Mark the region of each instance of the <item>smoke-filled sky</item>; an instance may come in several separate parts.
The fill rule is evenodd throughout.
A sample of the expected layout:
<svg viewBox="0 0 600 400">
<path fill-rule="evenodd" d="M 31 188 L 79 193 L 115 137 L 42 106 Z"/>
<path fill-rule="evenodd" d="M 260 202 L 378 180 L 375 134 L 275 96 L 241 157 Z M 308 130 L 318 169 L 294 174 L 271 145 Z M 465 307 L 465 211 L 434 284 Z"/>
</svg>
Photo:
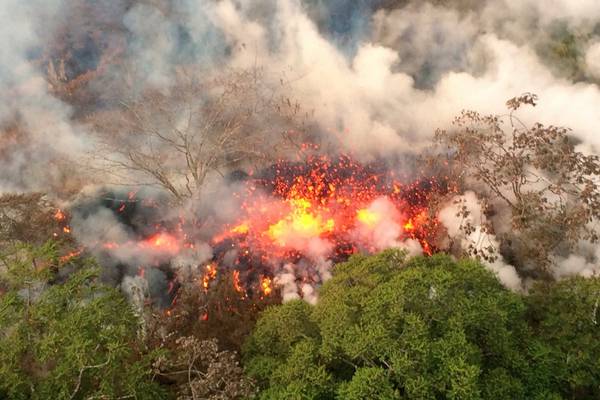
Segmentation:
<svg viewBox="0 0 600 400">
<path fill-rule="evenodd" d="M 428 146 L 436 128 L 449 128 L 452 118 L 465 108 L 487 113 L 506 113 L 505 101 L 526 91 L 538 94 L 539 106 L 522 112 L 522 121 L 569 126 L 583 153 L 600 153 L 600 89 L 600 8 L 596 0 L 449 0 L 445 1 L 341 0 L 96 0 L 3 0 L 0 5 L 0 192 L 41 190 L 56 193 L 95 183 L 97 177 L 81 175 L 83 158 L 100 146 L 92 119 L 149 89 L 167 94 L 174 89 L 178 72 L 184 66 L 200 79 L 227 70 L 261 68 L 267 85 L 284 85 L 286 94 L 310 113 L 310 133 L 365 162 L 417 152 Z M 595 270 L 586 257 L 572 255 L 563 261 L 556 275 Z M 512 288 L 520 284 L 513 267 L 500 264 L 492 266 Z M 448 212 L 444 222 L 452 229 L 452 212 Z M 479 206 L 473 195 L 466 195 L 476 210 Z"/>
<path fill-rule="evenodd" d="M 64 177 L 58 160 L 94 149 L 94 136 L 79 117 L 77 99 L 55 97 L 48 82 L 48 69 L 63 70 L 68 79 L 79 77 L 91 70 L 99 70 L 86 86 L 92 97 L 84 112 L 89 114 L 132 94 L 124 91 L 123 81 L 135 82 L 128 90 L 155 88 L 168 92 L 177 66 L 195 64 L 202 75 L 229 67 L 262 67 L 273 82 L 285 79 L 293 96 L 305 109 L 313 110 L 319 135 L 341 137 L 342 147 L 366 158 L 413 151 L 425 146 L 436 128 L 445 128 L 461 108 L 501 114 L 507 99 L 527 91 L 539 94 L 540 104 L 526 120 L 570 126 L 586 151 L 596 152 L 600 142 L 596 129 L 599 124 L 600 92 L 596 83 L 600 76 L 600 8 L 594 0 L 456 1 L 274 1 L 127 0 L 111 1 L 60 0 L 24 2 L 8 0 L 0 4 L 0 122 L 4 128 L 0 145 L 1 168 L 0 185 L 3 191 L 45 188 Z M 15 120 L 21 128 L 15 134 Z"/>
</svg>

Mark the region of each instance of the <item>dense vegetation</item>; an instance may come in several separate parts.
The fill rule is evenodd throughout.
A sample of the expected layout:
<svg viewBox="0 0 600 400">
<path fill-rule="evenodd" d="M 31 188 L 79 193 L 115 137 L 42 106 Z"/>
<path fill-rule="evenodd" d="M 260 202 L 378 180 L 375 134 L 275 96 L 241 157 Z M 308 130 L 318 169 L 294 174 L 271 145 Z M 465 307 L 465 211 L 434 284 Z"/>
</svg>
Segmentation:
<svg viewBox="0 0 600 400">
<path fill-rule="evenodd" d="M 3 254 L 0 281 L 5 292 L 0 299 L 0 398 L 19 399 L 47 399 L 116 398 L 133 393 L 139 398 L 149 399 L 160 398 L 163 390 L 151 380 L 151 353 L 145 352 L 137 338 L 139 322 L 123 295 L 113 288 L 98 284 L 96 269 L 88 263 L 83 263 L 78 270 L 66 276 L 63 271 L 57 269 L 57 258 L 54 246 L 48 245 L 36 249 L 22 248 L 11 254 Z"/>
<path fill-rule="evenodd" d="M 408 259 L 396 249 L 372 256 L 356 256 L 334 268 L 334 277 L 321 288 L 319 302 L 314 306 L 299 300 L 269 307 L 263 312 L 243 347 L 243 368 L 238 362 L 231 334 L 235 329 L 233 319 L 220 331 L 213 327 L 210 340 L 189 309 L 175 331 L 147 329 L 158 321 L 140 317 L 118 291 L 99 283 L 93 262 L 77 259 L 64 266 L 56 256 L 55 243 L 39 247 L 21 247 L 2 256 L 0 310 L 0 397 L 12 399 L 109 399 L 118 398 L 243 399 L 256 397 L 262 399 L 585 399 L 600 397 L 600 328 L 598 324 L 600 278 L 579 278 L 535 285 L 527 295 L 510 292 L 478 262 L 466 259 L 457 261 L 446 255 Z M 238 323 L 252 329 L 252 311 Z M 228 344 L 233 350 L 222 350 L 218 340 Z M 167 319 L 157 322 L 169 327 Z"/>
<path fill-rule="evenodd" d="M 260 399 L 516 399 L 584 399 L 600 397 L 600 332 L 596 315 L 600 293 L 600 279 L 574 279 L 555 284 L 534 287 L 529 296 L 518 295 L 503 288 L 493 275 L 476 262 L 469 260 L 455 261 L 445 255 L 407 260 L 396 251 L 388 251 L 376 256 L 357 256 L 335 268 L 334 277 L 323 286 L 319 303 L 315 307 L 298 301 L 271 308 L 263 314 L 245 348 L 246 369 L 262 388 Z"/>
</svg>

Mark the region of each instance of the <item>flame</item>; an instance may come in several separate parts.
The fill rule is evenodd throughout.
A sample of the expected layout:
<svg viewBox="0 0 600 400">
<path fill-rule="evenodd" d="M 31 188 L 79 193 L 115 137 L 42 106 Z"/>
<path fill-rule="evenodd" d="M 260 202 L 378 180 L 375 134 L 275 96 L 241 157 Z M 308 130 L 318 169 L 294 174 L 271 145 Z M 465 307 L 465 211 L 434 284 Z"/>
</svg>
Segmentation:
<svg viewBox="0 0 600 400">
<path fill-rule="evenodd" d="M 216 226 L 216 233 L 210 241 L 214 244 L 225 244 L 216 252 L 214 261 L 220 263 L 228 250 L 234 248 L 237 255 L 234 265 L 246 265 L 250 259 L 258 259 L 266 269 L 275 262 L 294 262 L 304 257 L 327 257 L 341 260 L 358 251 L 375 251 L 380 248 L 371 243 L 377 236 L 364 235 L 357 237 L 357 227 L 372 229 L 389 218 L 393 226 L 405 227 L 397 240 L 412 239 L 419 241 L 427 254 L 434 251 L 427 241 L 436 236 L 432 234 L 437 228 L 437 221 L 428 215 L 427 208 L 436 194 L 446 195 L 451 189 L 444 183 L 440 184 L 434 179 L 421 180 L 410 183 L 400 183 L 393 172 L 384 168 L 360 164 L 347 155 L 332 159 L 326 156 L 309 156 L 304 160 L 297 163 L 282 161 L 273 166 L 273 175 L 263 179 L 254 174 L 234 196 L 240 199 L 240 217 L 224 228 Z M 391 206 L 389 214 L 372 206 L 379 199 L 384 199 Z"/>
<path fill-rule="evenodd" d="M 264 276 L 262 277 L 261 278 L 261 290 L 265 296 L 269 296 L 272 292 L 272 279 L 268 277 Z"/>
<path fill-rule="evenodd" d="M 206 270 L 203 276 L 202 282 L 202 286 L 205 291 L 207 291 L 209 287 L 210 282 L 216 278 L 217 272 L 217 268 L 215 264 L 211 263 L 212 264 L 207 264 L 205 267 Z"/>
<path fill-rule="evenodd" d="M 278 267 L 287 264 L 302 265 L 299 260 L 313 261 L 317 257 L 332 261 L 340 261 L 359 251 L 376 251 L 382 248 L 376 244 L 375 228 L 387 229 L 383 222 L 391 222 L 399 236 L 393 240 L 413 239 L 418 241 L 427 255 L 436 250 L 432 240 L 436 235 L 437 220 L 427 212 L 432 196 L 445 195 L 451 190 L 446 184 L 439 185 L 432 179 L 405 183 L 383 165 L 362 165 L 346 155 L 333 159 L 326 156 L 309 156 L 299 162 L 280 161 L 263 173 L 253 172 L 233 196 L 240 200 L 239 213 L 224 225 L 217 218 L 208 220 L 200 233 L 211 232 L 211 236 L 197 236 L 198 221 L 185 221 L 181 215 L 173 224 L 165 225 L 160 223 L 153 226 L 154 233 L 148 237 L 128 240 L 124 242 L 99 242 L 95 245 L 108 251 L 128 247 L 139 251 L 148 249 L 159 258 L 157 265 L 164 262 L 181 251 L 190 252 L 198 240 L 210 242 L 214 253 L 211 262 L 202 268 L 198 283 L 206 292 L 217 275 L 219 266 L 227 264 L 227 271 L 232 270 L 232 287 L 246 298 L 246 289 L 255 288 L 268 297 L 273 291 L 272 276 Z M 126 210 L 126 201 L 135 201 L 136 192 L 131 192 L 123 202 L 111 210 L 117 214 Z M 159 207 L 150 199 L 141 199 L 135 205 L 142 207 Z M 56 210 L 55 219 L 62 221 L 68 218 L 61 210 Z M 382 209 L 374 203 L 383 198 L 388 207 Z M 251 282 L 245 282 L 246 277 L 257 277 Z M 69 233 L 71 227 L 65 226 L 62 231 Z M 246 268 L 258 272 L 246 274 Z M 169 291 L 176 287 L 170 283 Z"/>
<path fill-rule="evenodd" d="M 232 234 L 233 233 L 240 234 L 244 234 L 248 233 L 249 229 L 248 223 L 244 222 L 240 224 L 231 229 Z"/>
<path fill-rule="evenodd" d="M 273 241 L 282 246 L 286 246 L 290 239 L 319 237 L 323 234 L 333 231 L 335 224 L 333 218 L 324 219 L 321 215 L 311 212 L 312 205 L 309 200 L 302 198 L 290 200 L 291 211 L 284 218 L 269 226 L 268 231 L 268 235 Z"/>
<path fill-rule="evenodd" d="M 245 292 L 240 282 L 240 273 L 238 270 L 234 270 L 232 274 L 233 278 L 233 285 L 235 290 L 240 293 L 245 293 Z"/>
</svg>

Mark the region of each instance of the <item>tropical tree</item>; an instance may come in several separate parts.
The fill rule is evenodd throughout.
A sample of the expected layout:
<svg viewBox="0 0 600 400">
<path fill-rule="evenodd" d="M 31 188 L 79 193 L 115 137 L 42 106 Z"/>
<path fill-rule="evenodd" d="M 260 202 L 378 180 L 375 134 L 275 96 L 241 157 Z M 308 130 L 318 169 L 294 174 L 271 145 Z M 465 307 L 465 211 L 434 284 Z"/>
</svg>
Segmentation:
<svg viewBox="0 0 600 400">
<path fill-rule="evenodd" d="M 126 300 L 119 292 L 98 282 L 97 270 L 91 262 L 74 258 L 63 266 L 53 243 L 36 248 L 23 246 L 16 251 L 2 257 L 0 268 L 0 285 L 4 291 L 0 297 L 0 397 L 11 399 L 92 399 L 136 398 L 153 399 L 163 398 L 164 392 L 153 379 L 152 364 L 157 355 L 146 351 L 137 337 L 138 321 Z"/>
<path fill-rule="evenodd" d="M 318 304 L 314 307 L 298 301 L 266 310 L 244 349 L 247 371 L 263 386 L 262 398 L 270 398 L 431 399 L 522 398 L 526 393 L 526 383 L 522 381 L 521 374 L 527 367 L 525 339 L 529 331 L 524 319 L 525 306 L 521 298 L 502 287 L 495 277 L 475 261 L 455 261 L 444 255 L 408 260 L 398 251 L 389 251 L 373 257 L 357 256 L 335 267 L 333 278 L 322 287 Z"/>
<path fill-rule="evenodd" d="M 533 359 L 532 369 L 528 372 L 531 376 L 531 382 L 540 387 L 551 387 L 564 398 L 587 399 L 600 398 L 600 278 L 591 278 L 576 277 L 553 283 L 538 283 L 526 298 L 528 309 L 528 319 L 534 334 L 531 346 Z"/>
<path fill-rule="evenodd" d="M 333 278 L 323 285 L 316 307 L 297 301 L 266 309 L 244 348 L 245 371 L 260 385 L 260 399 L 570 399 L 597 398 L 599 385 L 598 342 L 600 336 L 596 316 L 599 299 L 600 283 L 598 279 L 568 281 L 536 287 L 530 297 L 506 290 L 493 274 L 473 259 L 456 261 L 445 255 L 407 259 L 398 251 L 388 251 L 376 256 L 357 256 L 335 267 Z"/>
</svg>

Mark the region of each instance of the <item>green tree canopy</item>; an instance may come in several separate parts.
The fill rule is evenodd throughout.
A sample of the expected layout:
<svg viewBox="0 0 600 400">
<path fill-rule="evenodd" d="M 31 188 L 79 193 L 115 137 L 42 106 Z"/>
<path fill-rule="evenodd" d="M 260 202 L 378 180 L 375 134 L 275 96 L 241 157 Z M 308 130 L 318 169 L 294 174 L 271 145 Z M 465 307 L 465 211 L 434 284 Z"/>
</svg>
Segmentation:
<svg viewBox="0 0 600 400">
<path fill-rule="evenodd" d="M 570 281 L 542 289 L 536 288 L 530 299 L 503 288 L 494 275 L 476 262 L 468 260 L 455 261 L 447 256 L 419 257 L 408 260 L 398 251 L 388 251 L 376 256 L 356 256 L 334 268 L 334 277 L 322 287 L 318 304 L 313 306 L 297 301 L 270 308 L 263 314 L 244 349 L 247 372 L 260 383 L 262 399 L 509 399 L 586 398 L 598 384 L 598 358 L 593 352 L 575 359 L 575 355 L 599 339 L 597 326 L 590 323 L 593 288 L 600 289 L 598 280 Z M 582 308 L 580 315 L 562 315 L 553 308 L 566 307 Z M 575 364 L 569 371 L 560 370 L 569 353 Z M 559 327 L 562 320 L 572 325 L 570 333 L 561 333 Z M 537 293 L 552 291 L 549 301 Z M 589 328 L 584 335 L 577 326 L 582 323 Z M 537 315 L 538 324 L 532 324 L 532 313 Z M 576 295 L 582 291 L 588 294 L 586 298 Z"/>
<path fill-rule="evenodd" d="M 0 297 L 0 391 L 0 398 L 17 399 L 99 399 L 126 398 L 149 399 L 162 398 L 162 392 L 151 376 L 153 354 L 146 354 L 136 335 L 139 321 L 125 299 L 118 291 L 97 282 L 97 271 L 88 261 L 72 259 L 70 274 L 65 274 L 53 246 L 49 244 L 40 248 L 22 248 L 2 258 L 0 269 L 0 286 L 5 288 Z"/>
<path fill-rule="evenodd" d="M 541 387 L 553 387 L 566 399 L 596 399 L 600 397 L 600 280 L 596 278 L 588 278 L 576 277 L 556 283 L 542 283 L 537 285 L 526 298 L 530 323 L 534 333 L 531 346 L 533 359 L 531 373 L 531 380 Z"/>
</svg>

